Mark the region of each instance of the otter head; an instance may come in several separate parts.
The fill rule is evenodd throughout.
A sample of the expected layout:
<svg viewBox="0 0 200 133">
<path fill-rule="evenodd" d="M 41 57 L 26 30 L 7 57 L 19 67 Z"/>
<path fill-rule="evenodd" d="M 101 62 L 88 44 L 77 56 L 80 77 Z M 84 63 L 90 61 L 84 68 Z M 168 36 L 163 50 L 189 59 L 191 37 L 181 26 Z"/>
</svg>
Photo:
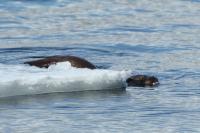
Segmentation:
<svg viewBox="0 0 200 133">
<path fill-rule="evenodd" d="M 158 85 L 159 83 L 158 79 L 157 78 L 153 76 L 140 75 L 137 75 L 129 77 L 126 81 L 128 86 L 132 86 L 143 87 L 148 86 L 152 87 Z"/>
</svg>

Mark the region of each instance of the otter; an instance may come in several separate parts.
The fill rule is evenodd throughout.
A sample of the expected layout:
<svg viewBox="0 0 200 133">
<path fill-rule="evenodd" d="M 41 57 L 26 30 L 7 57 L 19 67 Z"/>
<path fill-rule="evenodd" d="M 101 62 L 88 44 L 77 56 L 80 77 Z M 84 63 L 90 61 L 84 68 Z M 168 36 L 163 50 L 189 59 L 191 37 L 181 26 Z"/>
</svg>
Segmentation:
<svg viewBox="0 0 200 133">
<path fill-rule="evenodd" d="M 32 61 L 24 62 L 26 64 L 30 64 L 28 65 L 35 66 L 41 68 L 47 68 L 51 65 L 55 64 L 59 62 L 63 62 L 67 61 L 70 62 L 73 67 L 80 68 L 96 69 L 97 67 L 90 62 L 82 58 L 74 56 L 52 56 L 41 59 Z M 160 83 L 159 82 L 157 78 L 153 76 L 141 75 L 132 75 L 131 77 L 127 78 L 126 82 L 127 84 L 127 86 L 144 87 L 149 86 L 151 87 L 156 86 Z"/>
<path fill-rule="evenodd" d="M 144 87 L 147 86 L 156 86 L 160 83 L 159 82 L 157 78 L 153 76 L 141 75 L 136 75 L 129 77 L 126 81 L 127 85 L 130 86 Z"/>
<path fill-rule="evenodd" d="M 43 68 L 47 68 L 51 65 L 55 64 L 59 62 L 63 62 L 67 61 L 70 62 L 73 67 L 79 68 L 83 68 L 96 69 L 96 66 L 91 63 L 88 61 L 82 58 L 74 56 L 49 56 L 51 57 L 46 57 L 46 58 L 33 61 L 24 62 L 26 63 L 24 64 L 29 64 L 29 65 L 38 67 Z"/>
</svg>

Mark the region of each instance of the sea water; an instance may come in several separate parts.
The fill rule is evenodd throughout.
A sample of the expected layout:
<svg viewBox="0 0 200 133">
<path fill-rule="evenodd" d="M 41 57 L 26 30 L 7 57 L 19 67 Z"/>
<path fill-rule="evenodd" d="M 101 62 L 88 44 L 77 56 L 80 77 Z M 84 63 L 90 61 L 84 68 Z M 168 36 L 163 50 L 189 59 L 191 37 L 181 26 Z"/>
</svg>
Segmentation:
<svg viewBox="0 0 200 133">
<path fill-rule="evenodd" d="M 186 132 L 200 132 L 200 51 L 200 0 L 167 0 L 163 1 L 155 0 L 151 1 L 145 0 L 93 0 L 89 1 L 83 0 L 0 0 L 0 132 L 10 133 L 35 132 L 41 133 L 48 132 L 69 132 L 73 133 L 82 132 L 134 132 L 139 133 L 144 132 L 163 133 Z M 54 65 L 47 69 L 33 67 L 23 64 L 26 61 L 35 60 L 54 55 L 72 55 L 84 58 L 96 65 L 99 68 L 95 70 L 72 68 L 69 62 L 65 62 Z M 160 85 L 154 88 L 126 87 L 124 80 L 130 74 L 139 74 L 155 75 L 160 80 Z"/>
</svg>

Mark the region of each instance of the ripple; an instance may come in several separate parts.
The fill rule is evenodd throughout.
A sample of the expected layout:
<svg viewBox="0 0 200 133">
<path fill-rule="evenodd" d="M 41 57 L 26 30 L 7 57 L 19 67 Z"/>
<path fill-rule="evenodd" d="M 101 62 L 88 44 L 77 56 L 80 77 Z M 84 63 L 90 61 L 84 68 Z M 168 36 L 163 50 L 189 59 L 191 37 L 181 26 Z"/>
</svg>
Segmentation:
<svg viewBox="0 0 200 133">
<path fill-rule="evenodd" d="M 0 7 L 0 48 L 0 63 L 7 65 L 14 65 L 22 63 L 25 61 L 53 55 L 73 55 L 83 57 L 104 69 L 125 70 L 132 70 L 136 73 L 142 73 L 150 75 L 155 75 L 159 78 L 161 85 L 153 89 L 145 89 L 132 87 L 123 92 L 82 92 L 70 94 L 66 93 L 38 95 L 17 97 L 10 97 L 6 99 L 0 99 L 0 109 L 1 123 L 0 132 L 28 132 L 32 131 L 39 132 L 131 132 L 164 132 L 168 133 L 173 132 L 199 132 L 199 125 L 200 117 L 199 113 L 200 101 L 199 80 L 200 76 L 199 61 L 199 38 L 199 0 L 181 0 L 154 2 L 146 0 L 138 1 L 117 0 L 113 1 L 59 0 L 1 0 Z"/>
</svg>

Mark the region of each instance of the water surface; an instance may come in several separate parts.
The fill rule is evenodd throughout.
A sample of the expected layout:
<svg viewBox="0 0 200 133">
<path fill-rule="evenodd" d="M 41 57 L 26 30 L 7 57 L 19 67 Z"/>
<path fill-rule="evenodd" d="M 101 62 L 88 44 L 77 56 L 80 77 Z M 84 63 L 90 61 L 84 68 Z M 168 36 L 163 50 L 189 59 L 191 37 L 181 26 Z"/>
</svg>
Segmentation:
<svg viewBox="0 0 200 133">
<path fill-rule="evenodd" d="M 101 68 L 118 71 L 129 70 L 139 73 L 154 75 L 158 77 L 161 83 L 160 87 L 152 88 L 137 88 L 131 87 L 126 89 L 126 91 L 89 91 L 18 96 L 0 98 L 0 132 L 70 132 L 74 133 L 81 132 L 157 132 L 173 133 L 176 132 L 200 132 L 200 57 L 200 14 L 200 0 L 167 0 L 163 1 L 131 0 L 113 0 L 109 1 L 103 0 L 99 1 L 95 0 L 88 1 L 84 0 L 49 0 L 45 1 L 39 0 L 0 0 L 0 64 L 4 66 L 7 65 L 14 67 L 18 65 L 22 65 L 24 61 L 31 60 L 46 56 L 57 55 L 75 55 L 85 58 Z M 1 67 L 0 71 L 6 71 L 5 67 Z M 0 75 L 2 79 L 9 76 Z"/>
</svg>

